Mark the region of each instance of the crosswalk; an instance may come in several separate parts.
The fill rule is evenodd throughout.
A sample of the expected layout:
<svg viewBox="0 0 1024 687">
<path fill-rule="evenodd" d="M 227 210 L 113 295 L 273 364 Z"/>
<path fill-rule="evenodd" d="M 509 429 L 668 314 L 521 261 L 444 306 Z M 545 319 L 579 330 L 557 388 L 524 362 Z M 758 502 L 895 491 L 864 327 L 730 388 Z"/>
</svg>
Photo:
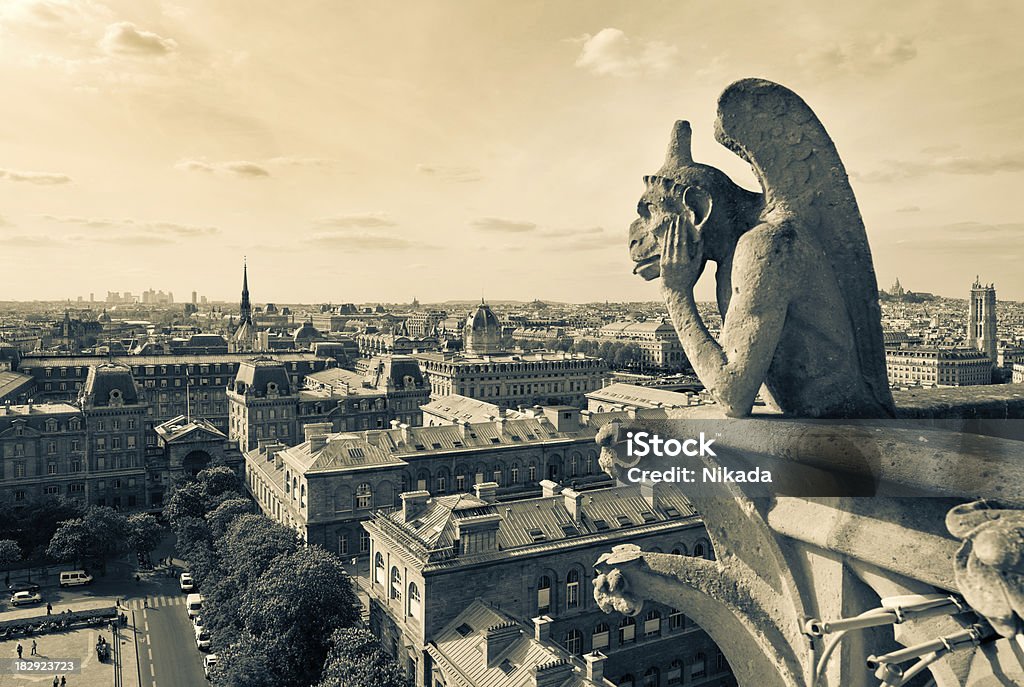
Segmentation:
<svg viewBox="0 0 1024 687">
<path fill-rule="evenodd" d="M 185 595 L 157 595 L 143 598 L 124 600 L 121 601 L 121 606 L 126 607 L 131 610 L 140 610 L 146 608 L 155 608 L 185 605 Z"/>
</svg>

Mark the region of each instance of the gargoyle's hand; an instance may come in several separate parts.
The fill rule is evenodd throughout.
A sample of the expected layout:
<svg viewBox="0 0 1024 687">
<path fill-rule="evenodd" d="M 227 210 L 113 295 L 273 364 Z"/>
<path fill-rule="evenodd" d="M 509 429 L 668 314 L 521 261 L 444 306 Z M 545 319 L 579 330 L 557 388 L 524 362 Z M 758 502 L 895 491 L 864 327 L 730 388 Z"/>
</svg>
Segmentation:
<svg viewBox="0 0 1024 687">
<path fill-rule="evenodd" d="M 626 544 L 614 547 L 612 552 L 601 556 L 595 565 L 599 574 L 594 580 L 594 597 L 600 608 L 607 613 L 618 612 L 631 617 L 639 614 L 643 606 L 643 599 L 639 599 L 630 591 L 631 587 L 628 578 L 629 571 L 643 564 L 642 552 L 638 546 Z"/>
<path fill-rule="evenodd" d="M 703 269 L 704 259 L 702 240 L 698 231 L 684 214 L 676 215 L 668 227 L 663 239 L 660 268 L 663 289 L 677 293 L 691 292 Z"/>
</svg>

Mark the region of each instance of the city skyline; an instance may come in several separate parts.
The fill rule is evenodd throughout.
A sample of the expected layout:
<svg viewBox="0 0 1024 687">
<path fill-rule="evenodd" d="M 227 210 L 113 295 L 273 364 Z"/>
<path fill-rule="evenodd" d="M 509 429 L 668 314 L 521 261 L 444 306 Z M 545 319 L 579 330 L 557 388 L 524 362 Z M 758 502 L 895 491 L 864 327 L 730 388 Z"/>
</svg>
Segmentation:
<svg viewBox="0 0 1024 687">
<path fill-rule="evenodd" d="M 721 168 L 750 189 L 755 183 L 747 165 L 713 141 L 714 100 L 736 78 L 761 75 L 796 89 L 825 121 L 852 178 L 871 244 L 880 289 L 898 277 L 912 289 L 959 298 L 978 272 L 996 284 L 1002 299 L 1024 301 L 1024 282 L 1019 275 L 1024 226 L 1009 204 L 1024 171 L 1019 115 L 1024 87 L 1015 76 L 1024 65 L 1013 35 L 1024 9 L 1011 3 L 972 8 L 946 3 L 869 4 L 822 9 L 791 3 L 783 11 L 748 2 L 726 8 L 650 2 L 645 13 L 611 3 L 567 5 L 431 2 L 404 7 L 400 14 L 348 3 L 143 2 L 75 0 L 17 0 L 0 8 L 0 79 L 11 98 L 0 138 L 0 238 L 5 248 L 6 300 L 58 300 L 110 289 L 167 289 L 186 301 L 200 273 L 209 299 L 230 302 L 238 298 L 243 253 L 258 277 L 252 288 L 256 301 L 320 303 L 336 292 L 353 302 L 439 302 L 481 292 L 493 300 L 659 301 L 658 287 L 632 276 L 625 237 L 645 175 L 658 168 L 673 120 L 687 117 L 693 124 L 695 157 Z M 39 265 L 60 263 L 60 277 L 40 280 Z M 704 276 L 696 295 L 711 301 L 710 275 Z"/>
</svg>

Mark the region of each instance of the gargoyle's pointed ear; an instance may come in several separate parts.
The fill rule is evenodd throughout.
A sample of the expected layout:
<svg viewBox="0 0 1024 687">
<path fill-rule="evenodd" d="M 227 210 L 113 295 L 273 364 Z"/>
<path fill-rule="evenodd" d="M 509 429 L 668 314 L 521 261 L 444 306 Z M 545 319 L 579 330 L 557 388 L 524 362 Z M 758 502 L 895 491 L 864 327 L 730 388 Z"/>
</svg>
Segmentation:
<svg viewBox="0 0 1024 687">
<path fill-rule="evenodd" d="M 681 120 L 676 122 L 673 128 L 663 167 L 663 176 L 673 176 L 670 172 L 679 168 L 693 165 L 691 146 L 691 128 L 688 121 Z"/>
<path fill-rule="evenodd" d="M 712 199 L 709 193 L 699 186 L 688 186 L 685 190 L 683 196 L 683 203 L 692 215 L 692 220 L 694 227 L 699 227 L 709 218 L 712 208 Z"/>
</svg>

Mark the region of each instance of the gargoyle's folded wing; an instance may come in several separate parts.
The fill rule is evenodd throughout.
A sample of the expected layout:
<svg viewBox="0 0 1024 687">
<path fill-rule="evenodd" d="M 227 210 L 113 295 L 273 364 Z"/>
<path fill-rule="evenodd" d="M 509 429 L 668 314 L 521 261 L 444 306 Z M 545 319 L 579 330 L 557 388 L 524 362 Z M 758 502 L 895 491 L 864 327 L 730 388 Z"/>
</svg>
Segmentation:
<svg viewBox="0 0 1024 687">
<path fill-rule="evenodd" d="M 744 79 L 729 86 L 719 98 L 716 137 L 719 142 L 751 164 L 765 192 L 764 218 L 768 221 L 779 214 L 794 221 L 826 255 L 837 278 L 855 336 L 861 370 L 880 406 L 894 412 L 887 377 L 876 279 L 864 225 L 843 164 L 830 137 L 814 113 L 799 96 L 779 84 L 759 79 Z"/>
</svg>

